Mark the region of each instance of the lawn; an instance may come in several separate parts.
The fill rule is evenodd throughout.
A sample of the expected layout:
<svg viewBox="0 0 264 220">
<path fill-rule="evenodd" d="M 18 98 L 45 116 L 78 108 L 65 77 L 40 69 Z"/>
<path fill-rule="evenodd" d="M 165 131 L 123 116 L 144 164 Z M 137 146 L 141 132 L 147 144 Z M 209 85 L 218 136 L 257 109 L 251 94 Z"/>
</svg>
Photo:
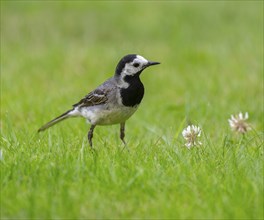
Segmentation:
<svg viewBox="0 0 264 220">
<path fill-rule="evenodd" d="M 263 48 L 263 1 L 113 1 L 34 1 L 1 1 L 1 152 L 0 156 L 1 176 L 1 219 L 66 219 L 122 218 L 175 219 L 263 219 L 263 133 L 264 129 Z M 129 151 L 125 150 L 119 138 L 119 125 L 96 127 L 94 133 L 94 151 L 89 148 L 87 140 L 88 124 L 81 118 L 68 119 L 42 133 L 36 133 L 40 126 L 67 110 L 91 90 L 113 75 L 117 63 L 125 54 L 135 53 L 162 64 L 143 71 L 141 78 L 145 86 L 145 96 L 139 109 L 126 124 L 126 135 Z M 202 145 L 187 149 L 181 133 L 190 124 L 199 125 L 202 130 L 200 141 Z M 227 119 L 240 112 L 249 114 L 248 122 L 252 129 L 243 135 L 232 131 Z"/>
</svg>

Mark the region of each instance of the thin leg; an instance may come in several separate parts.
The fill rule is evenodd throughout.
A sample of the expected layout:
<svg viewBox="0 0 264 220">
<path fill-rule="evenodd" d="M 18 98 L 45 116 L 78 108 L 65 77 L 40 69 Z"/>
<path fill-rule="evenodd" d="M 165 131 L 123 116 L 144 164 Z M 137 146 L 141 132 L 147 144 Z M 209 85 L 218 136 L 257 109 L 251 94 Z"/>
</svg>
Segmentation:
<svg viewBox="0 0 264 220">
<path fill-rule="evenodd" d="M 120 123 L 120 138 L 125 145 L 126 145 L 126 143 L 124 139 L 125 135 L 125 121 L 124 123 Z"/>
<path fill-rule="evenodd" d="M 93 135 L 93 131 L 95 127 L 95 125 L 91 125 L 90 129 L 88 133 L 88 141 L 90 145 L 91 149 L 92 147 L 92 141 Z"/>
</svg>

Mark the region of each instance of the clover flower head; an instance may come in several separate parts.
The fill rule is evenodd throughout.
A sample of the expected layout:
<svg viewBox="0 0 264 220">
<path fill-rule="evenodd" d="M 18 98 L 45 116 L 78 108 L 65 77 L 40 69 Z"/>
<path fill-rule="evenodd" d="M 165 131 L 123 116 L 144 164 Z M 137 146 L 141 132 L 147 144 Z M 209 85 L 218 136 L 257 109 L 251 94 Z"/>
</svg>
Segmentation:
<svg viewBox="0 0 264 220">
<path fill-rule="evenodd" d="M 235 115 L 231 115 L 231 119 L 228 119 L 229 124 L 232 130 L 242 134 L 245 134 L 247 131 L 251 130 L 251 129 L 248 123 L 246 122 L 249 117 L 247 111 L 243 117 L 243 114 L 240 112 L 239 114 L 234 116 Z"/>
<path fill-rule="evenodd" d="M 197 139 L 200 137 L 201 133 L 201 128 L 198 126 L 192 125 L 190 125 L 182 131 L 182 134 L 184 138 L 184 139 L 188 142 L 184 145 L 189 149 L 194 146 L 197 146 L 203 144 Z"/>
</svg>

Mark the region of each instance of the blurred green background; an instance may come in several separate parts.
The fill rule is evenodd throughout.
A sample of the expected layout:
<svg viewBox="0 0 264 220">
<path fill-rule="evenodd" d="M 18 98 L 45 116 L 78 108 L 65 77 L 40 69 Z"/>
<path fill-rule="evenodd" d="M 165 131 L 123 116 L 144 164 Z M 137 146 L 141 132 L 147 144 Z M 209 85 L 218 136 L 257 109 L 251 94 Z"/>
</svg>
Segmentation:
<svg viewBox="0 0 264 220">
<path fill-rule="evenodd" d="M 263 199 L 258 197 L 263 190 L 263 165 L 263 160 L 256 153 L 243 160 L 245 152 L 241 152 L 240 159 L 249 165 L 242 168 L 245 176 L 251 180 L 246 185 L 216 201 L 222 194 L 220 189 L 215 195 L 211 188 L 204 198 L 199 192 L 194 198 L 186 196 L 184 192 L 190 193 L 187 188 L 169 187 L 192 169 L 199 171 L 199 167 L 194 168 L 192 163 L 182 167 L 171 162 L 182 157 L 191 162 L 192 155 L 184 151 L 182 140 L 177 134 L 181 132 L 181 125 L 185 118 L 187 122 L 200 125 L 207 137 L 207 149 L 214 146 L 219 154 L 224 138 L 231 136 L 227 121 L 231 114 L 249 111 L 250 122 L 257 136 L 263 132 L 263 1 L 66 1 L 1 1 L 1 126 L 3 159 L 1 163 L 2 184 L 1 197 L 2 217 L 125 217 L 234 218 L 257 218 L 263 216 Z M 88 173 L 75 177 L 84 184 L 70 194 L 63 186 L 73 186 L 71 180 L 76 169 L 67 169 L 79 163 L 79 152 L 83 146 L 87 146 L 86 137 L 88 127 L 83 120 L 74 119 L 66 121 L 47 132 L 38 136 L 35 131 L 44 123 L 67 110 L 95 87 L 113 75 L 117 62 L 125 55 L 130 53 L 140 54 L 150 60 L 159 61 L 161 65 L 144 71 L 141 78 L 145 86 L 146 93 L 140 109 L 127 123 L 127 139 L 132 150 L 132 155 L 115 156 L 120 144 L 117 126 L 96 128 L 94 140 L 95 146 L 99 151 L 98 170 L 104 171 L 107 162 L 113 163 L 111 156 L 126 167 L 135 166 L 133 162 L 137 158 L 150 158 L 146 164 L 138 162 L 131 178 L 142 174 L 142 184 L 149 183 L 147 186 L 135 188 L 124 203 L 126 196 L 121 189 L 113 187 L 108 175 L 103 175 L 97 185 L 84 177 Z M 57 180 L 52 174 L 56 162 L 62 163 L 56 167 L 58 173 L 64 166 L 66 174 Z M 85 151 L 83 170 L 92 166 L 90 151 Z M 157 157 L 162 158 L 160 174 L 155 175 L 157 168 L 152 162 Z M 118 166 L 112 170 L 120 171 L 120 186 L 130 179 L 122 178 L 123 168 Z M 52 195 L 57 186 L 60 192 L 51 204 L 49 199 L 44 195 Z M 230 169 L 230 176 L 228 184 L 241 182 Z M 240 196 L 242 189 L 249 189 L 248 193 L 252 196 L 251 200 Z M 261 136 L 257 142 L 248 142 L 251 147 L 264 142 Z M 201 178 L 207 183 L 208 170 L 204 169 Z M 92 197 L 92 204 L 86 204 L 84 196 Z M 153 179 L 141 173 L 146 167 Z M 94 194 L 99 187 L 103 187 L 104 194 Z M 205 198 L 211 198 L 216 204 L 206 204 Z M 42 177 L 35 169 L 37 165 L 44 173 Z M 173 183 L 164 184 L 175 174 Z M 211 155 L 208 164 L 215 162 L 215 157 Z M 56 180 L 50 186 L 47 181 L 51 178 Z M 162 175 L 170 170 L 170 176 Z M 220 184 L 221 180 L 216 178 L 216 184 Z M 88 183 L 93 190 L 88 192 Z M 247 176 L 251 172 L 259 175 Z M 196 182 L 202 189 L 203 183 Z M 129 160 L 125 166 L 122 160 Z M 26 177 L 26 181 L 16 180 Z M 157 186 L 157 193 L 152 187 Z M 175 153 L 173 149 L 181 149 Z M 38 185 L 40 178 L 43 183 Z M 177 170 L 176 165 L 182 168 Z M 67 204 L 63 206 L 64 199 Z"/>
<path fill-rule="evenodd" d="M 159 60 L 162 65 L 143 74 L 142 79 L 146 86 L 146 95 L 143 105 L 150 107 L 143 112 L 154 120 L 161 117 L 176 118 L 181 118 L 186 114 L 194 120 L 200 122 L 209 114 L 211 121 L 217 117 L 227 118 L 232 113 L 239 111 L 248 111 L 253 114 L 256 123 L 260 122 L 263 111 L 262 105 L 263 89 L 262 61 L 263 55 L 263 25 L 262 2 L 229 2 L 119 2 L 31 2 L 21 1 L 8 2 L 4 1 L 2 5 L 1 33 L 2 73 L 2 95 L 3 115 L 7 111 L 15 117 L 22 117 L 24 120 L 17 120 L 18 127 L 28 123 L 36 123 L 36 117 L 41 116 L 48 117 L 57 112 L 63 111 L 107 78 L 112 76 L 117 63 L 122 56 L 129 53 L 135 53 L 140 54 L 151 60 Z M 29 111 L 25 114 L 15 110 L 25 106 Z M 161 111 L 168 108 L 168 115 Z M 47 120 L 39 120 L 40 124 Z M 155 112 L 155 117 L 149 112 Z M 221 121 L 226 124 L 225 120 Z"/>
</svg>

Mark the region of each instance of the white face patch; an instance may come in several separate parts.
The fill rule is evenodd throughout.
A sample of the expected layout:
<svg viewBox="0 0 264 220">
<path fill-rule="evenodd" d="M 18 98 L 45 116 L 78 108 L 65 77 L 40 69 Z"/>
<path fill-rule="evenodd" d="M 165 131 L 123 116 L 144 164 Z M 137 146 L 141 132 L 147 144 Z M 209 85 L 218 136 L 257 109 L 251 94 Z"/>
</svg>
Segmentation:
<svg viewBox="0 0 264 220">
<path fill-rule="evenodd" d="M 132 76 L 145 68 L 145 66 L 148 62 L 148 60 L 147 60 L 143 57 L 139 55 L 137 55 L 135 59 L 131 62 L 126 64 L 121 74 L 122 78 L 123 78 L 128 75 Z"/>
</svg>

